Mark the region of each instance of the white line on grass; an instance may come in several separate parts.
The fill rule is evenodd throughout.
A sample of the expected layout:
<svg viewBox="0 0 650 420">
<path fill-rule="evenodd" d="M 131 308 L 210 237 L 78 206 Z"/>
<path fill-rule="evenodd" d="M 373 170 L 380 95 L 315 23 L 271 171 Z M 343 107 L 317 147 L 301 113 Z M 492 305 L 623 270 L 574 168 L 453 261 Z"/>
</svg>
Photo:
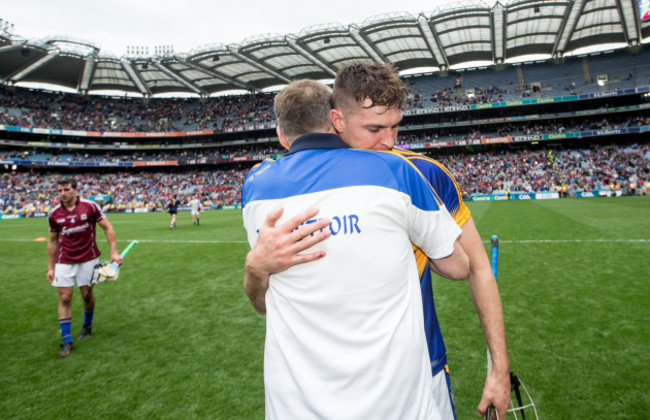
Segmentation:
<svg viewBox="0 0 650 420">
<path fill-rule="evenodd" d="M 140 243 L 171 243 L 180 244 L 184 243 L 209 244 L 248 244 L 248 241 L 234 241 L 212 240 L 148 240 L 136 240 Z M 7 239 L 1 239 L 0 242 L 34 242 L 34 239 L 23 239 L 17 238 L 13 239 L 9 238 Z M 134 239 L 118 239 L 117 242 L 130 242 Z"/>
<path fill-rule="evenodd" d="M 503 240 L 499 239 L 499 243 L 529 244 L 527 243 L 534 244 L 538 243 L 542 244 L 549 243 L 547 244 L 566 243 L 594 243 L 605 242 L 609 243 L 613 242 L 626 243 L 631 243 L 642 242 L 640 243 L 650 242 L 650 239 L 577 239 L 555 240 Z M 486 240 L 482 243 L 490 243 L 490 240 Z"/>
<path fill-rule="evenodd" d="M 136 240 L 140 243 L 195 243 L 199 244 L 203 243 L 210 244 L 248 244 L 248 241 L 235 241 L 213 240 Z M 118 242 L 130 242 L 134 239 L 126 239 L 124 240 L 118 240 Z"/>
<path fill-rule="evenodd" d="M 650 242 L 650 239 L 577 239 L 555 240 L 505 240 L 499 239 L 500 244 L 508 243 L 517 244 L 546 244 L 569 243 L 643 243 Z M 145 240 L 136 240 L 140 243 L 168 243 L 181 244 L 185 243 L 208 244 L 247 244 L 247 241 L 204 240 Z M 6 238 L 4 239 L 0 239 L 0 242 L 33 242 L 33 239 Z M 130 242 L 136 239 L 118 239 L 118 242 Z M 490 240 L 484 240 L 483 243 L 490 243 Z"/>
</svg>

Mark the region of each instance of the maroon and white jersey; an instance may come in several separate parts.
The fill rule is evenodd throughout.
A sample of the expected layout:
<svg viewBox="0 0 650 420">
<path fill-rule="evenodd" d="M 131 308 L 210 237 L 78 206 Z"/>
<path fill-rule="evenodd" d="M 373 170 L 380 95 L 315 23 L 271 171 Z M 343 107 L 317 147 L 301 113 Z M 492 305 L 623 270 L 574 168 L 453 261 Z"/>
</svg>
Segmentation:
<svg viewBox="0 0 650 420">
<path fill-rule="evenodd" d="M 63 205 L 59 204 L 48 213 L 49 231 L 59 233 L 59 241 L 54 263 L 75 264 L 86 262 L 99 257 L 100 253 L 95 240 L 96 233 L 95 228 L 96 223 L 104 219 L 105 215 L 97 204 L 89 200 L 77 198 L 76 207 L 71 211 L 67 210 Z"/>
</svg>

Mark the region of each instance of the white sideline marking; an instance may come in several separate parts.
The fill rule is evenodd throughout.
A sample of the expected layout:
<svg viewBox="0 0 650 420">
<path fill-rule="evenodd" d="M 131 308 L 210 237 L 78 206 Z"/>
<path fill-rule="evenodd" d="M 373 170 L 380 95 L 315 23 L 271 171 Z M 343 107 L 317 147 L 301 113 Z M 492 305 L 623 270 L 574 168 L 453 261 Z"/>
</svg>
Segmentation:
<svg viewBox="0 0 650 420">
<path fill-rule="evenodd" d="M 248 241 L 234 241 L 212 240 L 146 240 L 148 239 L 142 240 L 138 239 L 137 241 L 140 243 L 171 243 L 180 244 L 184 243 L 191 244 L 248 244 Z M 34 242 L 34 239 L 1 239 L 0 242 Z M 117 242 L 130 242 L 136 239 L 118 239 Z"/>
<path fill-rule="evenodd" d="M 650 242 L 650 239 L 588 239 L 584 240 L 580 239 L 552 240 L 505 240 L 499 239 L 499 244 L 546 244 L 569 243 L 643 243 Z M 248 244 L 248 241 L 235 241 L 213 240 L 150 240 L 146 239 L 142 240 L 138 239 L 138 243 L 166 243 L 181 244 L 185 243 L 190 244 Z M 0 239 L 0 242 L 34 242 L 34 239 L 17 239 L 8 238 L 6 239 Z M 118 239 L 118 242 L 130 242 L 137 239 Z M 489 244 L 491 240 L 484 240 L 483 244 Z"/>
<path fill-rule="evenodd" d="M 204 243 L 207 244 L 248 244 L 248 241 L 234 241 L 212 240 L 148 240 L 136 240 L 140 243 L 190 243 L 195 244 L 193 243 L 200 244 Z M 136 239 L 125 239 L 123 240 L 118 240 L 118 242 L 130 242 Z"/>
<path fill-rule="evenodd" d="M 642 242 L 640 243 L 650 242 L 650 239 L 588 239 L 584 240 L 580 239 L 552 240 L 503 240 L 499 239 L 499 243 L 528 244 L 528 243 L 532 244 L 539 243 L 543 244 L 546 243 L 552 244 L 557 243 L 590 243 L 609 242 L 629 243 Z M 484 240 L 483 243 L 491 243 L 491 240 Z"/>
</svg>

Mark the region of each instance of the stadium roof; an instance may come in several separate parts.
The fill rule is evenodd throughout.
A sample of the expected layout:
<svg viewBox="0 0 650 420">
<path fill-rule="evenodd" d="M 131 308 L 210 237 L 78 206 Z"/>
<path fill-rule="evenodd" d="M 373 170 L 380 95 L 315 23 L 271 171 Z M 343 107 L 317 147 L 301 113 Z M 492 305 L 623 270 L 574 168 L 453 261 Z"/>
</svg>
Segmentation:
<svg viewBox="0 0 650 420">
<path fill-rule="evenodd" d="M 172 92 L 205 96 L 220 92 L 235 90 L 259 91 L 272 86 L 283 85 L 297 78 L 332 79 L 338 69 L 350 63 L 375 61 L 392 62 L 402 71 L 420 68 L 445 70 L 476 62 L 498 65 L 528 56 L 563 57 L 585 48 L 614 43 L 630 47 L 639 47 L 650 35 L 650 21 L 641 21 L 637 0 L 514 0 L 489 6 L 481 1 L 460 1 L 452 6 L 447 6 L 416 16 L 406 13 L 389 14 L 372 17 L 360 24 L 315 26 L 303 29 L 299 34 L 279 35 L 267 34 L 246 39 L 239 44 L 222 45 L 218 44 L 205 45 L 186 53 L 131 54 L 119 58 L 102 52 L 99 48 L 89 43 L 68 38 L 28 40 L 6 32 L 0 34 L 0 81 L 9 85 L 23 82 L 51 84 L 75 90 L 81 93 L 110 90 L 153 96 Z"/>
</svg>

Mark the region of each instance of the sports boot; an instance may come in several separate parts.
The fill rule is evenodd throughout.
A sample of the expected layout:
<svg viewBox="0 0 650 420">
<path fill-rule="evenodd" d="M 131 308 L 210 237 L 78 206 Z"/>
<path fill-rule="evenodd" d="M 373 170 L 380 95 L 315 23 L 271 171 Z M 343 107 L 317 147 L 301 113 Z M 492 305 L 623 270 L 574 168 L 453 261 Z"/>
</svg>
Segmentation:
<svg viewBox="0 0 650 420">
<path fill-rule="evenodd" d="M 72 342 L 63 342 L 60 346 L 60 350 L 57 354 L 58 357 L 63 357 L 68 356 L 71 352 L 73 346 Z"/>
<path fill-rule="evenodd" d="M 84 340 L 90 337 L 92 333 L 92 326 L 83 326 L 81 330 L 81 332 L 78 338 L 78 341 Z"/>
</svg>

